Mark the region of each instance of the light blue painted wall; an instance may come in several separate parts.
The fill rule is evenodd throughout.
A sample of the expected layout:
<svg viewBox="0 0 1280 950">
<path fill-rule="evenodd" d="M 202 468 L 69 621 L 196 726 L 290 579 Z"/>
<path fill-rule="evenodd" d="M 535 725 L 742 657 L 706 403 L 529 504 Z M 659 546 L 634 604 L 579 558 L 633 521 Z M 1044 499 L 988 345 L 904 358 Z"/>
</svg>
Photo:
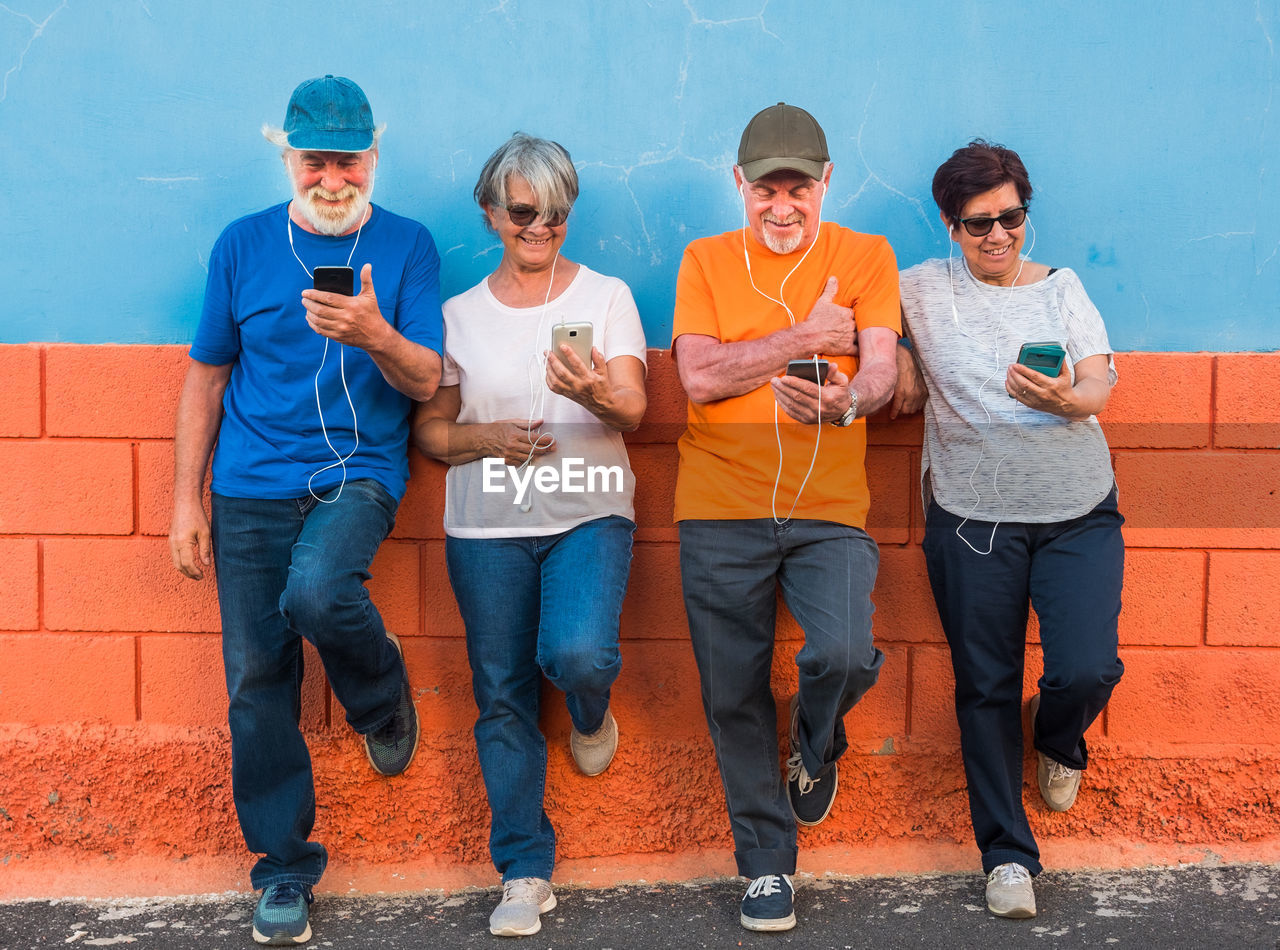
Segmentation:
<svg viewBox="0 0 1280 950">
<path fill-rule="evenodd" d="M 7 298 L 0 321 L 0 341 L 187 342 L 193 337 L 210 246 L 226 222 L 287 196 L 277 154 L 258 134 L 262 122 L 281 123 L 288 94 L 299 79 L 332 71 L 363 85 L 386 131 L 375 200 L 429 225 L 443 254 L 445 292 L 457 293 L 479 280 L 499 259 L 469 194 L 486 155 L 516 128 L 557 139 L 569 148 L 581 170 L 583 193 L 571 222 L 567 254 L 632 285 L 652 346 L 668 344 L 676 270 L 689 239 L 739 226 L 729 170 L 741 128 L 754 111 L 780 99 L 804 105 L 824 123 L 836 166 L 826 214 L 849 227 L 888 235 L 903 267 L 948 250 L 928 189 L 933 169 L 956 147 L 978 134 L 1019 149 L 1037 187 L 1035 259 L 1079 270 L 1119 350 L 1272 350 L 1280 348 L 1280 207 L 1275 45 L 1280 36 L 1280 0 L 1176 0 L 1156 5 L 1097 0 L 995 4 L 964 0 L 895 3 L 695 0 L 383 0 L 295 3 L 254 0 L 6 0 L 0 7 L 0 135 L 6 159 L 3 194 Z"/>
</svg>

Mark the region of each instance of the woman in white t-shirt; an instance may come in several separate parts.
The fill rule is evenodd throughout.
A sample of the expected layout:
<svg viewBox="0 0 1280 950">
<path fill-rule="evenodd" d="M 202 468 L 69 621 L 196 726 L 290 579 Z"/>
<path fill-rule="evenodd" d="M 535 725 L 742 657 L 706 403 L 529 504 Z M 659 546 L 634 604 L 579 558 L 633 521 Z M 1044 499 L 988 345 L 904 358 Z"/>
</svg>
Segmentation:
<svg viewBox="0 0 1280 950">
<path fill-rule="evenodd" d="M 504 881 L 504 897 L 489 919 L 491 932 L 502 937 L 533 934 L 556 901 L 549 882 L 555 861 L 555 834 L 543 805 L 547 751 L 538 722 L 542 676 L 564 691 L 573 728 L 569 744 L 576 764 L 588 776 L 605 771 L 617 749 L 618 729 L 609 707 L 610 689 L 620 669 L 619 618 L 631 562 L 634 481 L 621 433 L 637 427 L 646 409 L 644 332 L 632 296 L 623 281 L 598 274 L 560 255 L 579 182 L 569 154 L 559 144 L 518 133 L 487 159 L 474 192 L 487 226 L 502 241 L 503 255 L 497 269 L 477 286 L 445 302 L 445 358 L 440 388 L 414 419 L 414 441 L 421 452 L 448 464 L 444 526 L 449 576 L 464 622 L 478 716 L 474 735 L 492 815 L 489 852 Z"/>
<path fill-rule="evenodd" d="M 1096 416 L 1107 403 L 1116 376 L 1105 326 L 1073 270 L 1050 268 L 1020 255 L 1031 226 L 1027 214 L 1032 189 L 1025 167 L 1015 151 L 976 140 L 953 154 L 935 173 L 932 192 L 959 256 L 923 262 L 899 275 L 905 326 L 915 359 L 900 347 L 900 381 L 893 412 L 916 410 L 927 393 L 921 479 L 926 511 L 925 555 L 933 593 L 950 649 L 956 683 L 955 702 L 975 837 L 982 853 L 988 909 L 999 916 L 1023 918 L 1036 915 L 1032 877 L 1040 872 L 1039 852 L 1022 804 L 1023 680 L 1028 606 L 1037 612 L 1045 668 L 1029 707 L 1041 794 L 1049 810 L 1065 811 L 1074 803 L 1088 755 L 1083 734 L 1104 708 L 1124 669 L 1116 653 L 1124 554 L 1109 450 Z M 1038 372 L 1021 349 L 1025 343 L 1056 344 L 1060 369 Z"/>
</svg>

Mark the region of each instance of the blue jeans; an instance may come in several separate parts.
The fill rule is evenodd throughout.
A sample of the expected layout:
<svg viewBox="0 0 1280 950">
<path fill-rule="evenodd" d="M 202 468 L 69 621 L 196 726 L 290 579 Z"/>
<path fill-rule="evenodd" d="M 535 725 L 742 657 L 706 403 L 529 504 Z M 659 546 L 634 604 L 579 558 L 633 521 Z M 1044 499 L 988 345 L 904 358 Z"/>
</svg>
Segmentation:
<svg viewBox="0 0 1280 950">
<path fill-rule="evenodd" d="M 588 734 L 601 728 L 621 662 L 618 644 L 619 620 L 629 574 L 634 523 L 620 516 L 607 516 L 549 536 L 482 539 L 446 538 L 448 575 L 464 621 L 478 717 L 475 727 L 477 750 L 491 811 L 490 854 L 504 881 L 525 877 L 551 878 L 555 860 L 555 833 L 543 806 L 547 757 L 545 740 L 538 723 L 542 674 L 564 693 L 574 728 Z"/>
<path fill-rule="evenodd" d="M 1080 518 L 1054 523 L 999 523 L 989 554 L 979 555 L 955 534 L 963 519 L 932 503 L 926 516 L 924 551 L 935 602 L 949 644 L 955 680 L 955 703 L 973 827 L 985 873 L 1006 862 L 1020 863 L 1037 875 L 1041 869 L 1038 849 L 1022 803 L 1023 759 L 1022 705 L 1024 660 L 1029 604 L 1038 614 L 1045 671 L 1038 684 L 1041 702 L 1034 730 L 1034 747 L 1069 768 L 1084 769 L 1088 763 L 1084 733 L 1101 712 L 1124 671 L 1118 656 L 1117 626 L 1123 580 L 1124 547 L 1115 489 L 1095 509 Z M 971 520 L 960 530 L 973 546 L 983 550 L 993 525 Z"/>
<path fill-rule="evenodd" d="M 390 720 L 400 693 L 403 665 L 366 590 L 369 564 L 392 526 L 399 502 L 377 482 L 366 478 L 347 483 L 336 503 L 322 505 L 310 496 L 279 501 L 212 496 L 212 531 L 222 625 L 223 656 L 229 697 L 233 797 L 248 850 L 262 855 L 250 873 L 255 889 L 282 882 L 317 883 L 328 861 L 324 846 L 308 840 L 315 818 L 315 794 L 309 754 L 299 726 L 303 672 L 302 636 L 315 645 L 334 694 L 346 709 L 348 721 L 357 732 L 368 733 Z"/>
<path fill-rule="evenodd" d="M 680 522 L 680 562 L 685 605 L 701 683 L 702 699 L 728 804 L 739 873 L 747 877 L 796 872 L 796 829 L 779 763 L 775 703 L 771 686 L 777 587 L 806 636 L 796 660 L 799 671 L 799 750 L 810 776 L 826 776 L 847 747 L 843 718 L 877 680 L 884 656 L 872 643 L 870 596 L 878 568 L 878 547 L 861 529 L 827 521 L 796 519 L 779 525 L 769 518 L 737 520 L 687 520 Z"/>
</svg>

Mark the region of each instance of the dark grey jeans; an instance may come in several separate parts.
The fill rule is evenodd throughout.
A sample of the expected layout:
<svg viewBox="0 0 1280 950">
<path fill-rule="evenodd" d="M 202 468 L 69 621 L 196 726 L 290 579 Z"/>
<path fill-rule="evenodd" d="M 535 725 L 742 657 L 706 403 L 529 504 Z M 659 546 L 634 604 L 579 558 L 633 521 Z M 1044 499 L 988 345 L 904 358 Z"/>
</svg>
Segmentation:
<svg viewBox="0 0 1280 950">
<path fill-rule="evenodd" d="M 796 830 L 780 768 L 775 701 L 771 687 L 777 588 L 805 634 L 805 643 L 797 656 L 800 704 L 800 751 L 810 776 L 824 776 L 848 747 L 842 718 L 876 682 L 884 655 L 872 643 L 870 597 L 878 567 L 878 547 L 865 531 L 837 523 L 815 520 L 793 520 L 779 525 L 769 518 L 741 520 L 687 520 L 680 522 L 681 565 L 684 599 L 700 678 L 703 703 L 728 804 L 739 873 L 749 878 L 796 871 Z"/>
</svg>

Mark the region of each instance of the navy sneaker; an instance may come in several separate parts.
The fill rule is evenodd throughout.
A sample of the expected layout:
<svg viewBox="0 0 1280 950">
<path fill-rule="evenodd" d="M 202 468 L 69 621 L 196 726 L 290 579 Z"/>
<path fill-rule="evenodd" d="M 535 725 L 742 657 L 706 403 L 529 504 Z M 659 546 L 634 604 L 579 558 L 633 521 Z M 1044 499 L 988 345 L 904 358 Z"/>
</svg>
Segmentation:
<svg viewBox="0 0 1280 950">
<path fill-rule="evenodd" d="M 789 875 L 764 875 L 756 878 L 751 882 L 741 903 L 740 923 L 744 928 L 754 931 L 770 932 L 790 930 L 796 926 L 796 920 L 793 909 L 794 888 Z"/>
<path fill-rule="evenodd" d="M 403 662 L 403 652 L 397 637 L 388 631 L 387 637 L 401 655 L 402 679 L 400 696 L 391 719 L 377 730 L 365 735 L 364 739 L 367 756 L 374 770 L 383 776 L 393 776 L 401 774 L 407 769 L 415 754 L 420 735 L 419 722 L 406 669 Z"/>
<path fill-rule="evenodd" d="M 816 778 L 809 775 L 803 761 L 799 746 L 799 711 L 798 694 L 792 696 L 790 703 L 790 753 L 787 763 L 787 792 L 793 814 L 798 824 L 805 826 L 813 826 L 822 822 L 831 811 L 838 788 L 838 770 L 834 762 L 826 775 Z"/>
<path fill-rule="evenodd" d="M 266 886 L 256 907 L 253 918 L 253 938 L 256 943 L 271 946 L 292 946 L 305 943 L 311 938 L 312 932 L 309 923 L 309 907 L 314 900 L 310 886 L 292 882 Z"/>
</svg>

